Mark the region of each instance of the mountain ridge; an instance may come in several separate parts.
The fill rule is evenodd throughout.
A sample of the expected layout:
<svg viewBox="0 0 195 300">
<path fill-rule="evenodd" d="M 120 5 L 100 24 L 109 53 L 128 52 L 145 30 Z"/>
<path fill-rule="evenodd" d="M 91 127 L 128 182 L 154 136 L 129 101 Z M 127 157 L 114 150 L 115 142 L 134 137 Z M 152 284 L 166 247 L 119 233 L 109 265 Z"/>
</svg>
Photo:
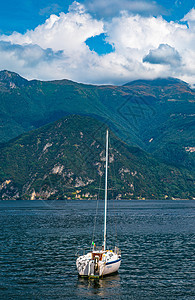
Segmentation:
<svg viewBox="0 0 195 300">
<path fill-rule="evenodd" d="M 189 87 L 190 85 L 186 82 L 177 78 L 173 77 L 158 77 L 154 79 L 140 79 L 131 81 L 123 85 L 123 86 L 134 85 L 132 84 L 142 83 L 156 85 L 163 86 L 169 84 L 175 84 L 180 83 Z"/>
<path fill-rule="evenodd" d="M 0 71 L 0 142 L 4 143 L 23 134 L 58 120 L 66 116 L 77 115 L 95 118 L 97 122 L 101 121 L 109 126 L 116 136 L 130 146 L 138 147 L 160 161 L 193 170 L 195 165 L 194 114 L 195 92 L 186 83 L 176 79 L 156 79 L 158 81 L 134 81 L 130 85 L 120 86 L 104 85 L 99 86 L 82 84 L 67 80 L 42 81 L 34 80 L 28 81 L 16 73 L 11 73 L 8 71 Z M 159 88 L 159 80 L 165 84 Z"/>
<path fill-rule="evenodd" d="M 55 79 L 47 81 L 46 80 L 32 79 L 29 80 L 17 73 L 13 71 L 10 71 L 6 69 L 2 70 L 0 70 L 0 80 L 7 77 L 8 78 L 12 77 L 19 78 L 26 81 L 30 82 L 34 81 L 49 82 L 53 82 L 58 81 L 56 82 L 64 81 L 76 83 L 85 85 L 94 86 L 125 86 L 127 85 L 141 82 L 142 83 L 144 82 L 149 84 L 153 83 L 152 84 L 164 85 L 168 83 L 180 83 L 190 86 L 189 83 L 175 77 L 158 77 L 154 79 L 141 79 L 133 80 L 121 85 L 107 84 L 103 85 L 89 84 L 82 83 L 71 80 L 65 78 L 61 79 Z"/>
<path fill-rule="evenodd" d="M 103 197 L 103 191 L 105 163 L 105 136 L 107 125 L 90 117 L 72 115 L 59 120 L 40 128 L 24 134 L 5 144 L 0 149 L 0 198 L 4 200 L 17 199 L 90 199 L 97 199 L 97 197 Z M 147 199 L 186 198 L 191 199 L 193 196 L 193 175 L 185 168 L 180 168 L 158 161 L 139 148 L 130 146 L 119 139 L 110 131 L 109 172 L 109 179 L 110 197 L 118 199 Z M 101 189 L 97 190 L 100 185 Z"/>
</svg>

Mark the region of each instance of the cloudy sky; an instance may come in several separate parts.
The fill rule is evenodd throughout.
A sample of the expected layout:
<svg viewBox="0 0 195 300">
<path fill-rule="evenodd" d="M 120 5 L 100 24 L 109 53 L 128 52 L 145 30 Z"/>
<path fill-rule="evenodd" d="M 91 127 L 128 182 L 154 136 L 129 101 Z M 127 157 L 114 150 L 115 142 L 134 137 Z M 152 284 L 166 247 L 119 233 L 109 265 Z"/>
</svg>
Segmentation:
<svg viewBox="0 0 195 300">
<path fill-rule="evenodd" d="M 195 15 L 194 0 L 161 0 L 157 1 L 145 0 L 82 0 L 78 2 L 69 0 L 21 0 L 17 1 L 7 0 L 1 3 L 0 18 L 0 68 L 16 72 L 29 79 L 51 80 L 64 78 L 84 83 L 105 84 L 122 84 L 137 79 L 152 79 L 158 77 L 166 77 L 170 76 L 179 78 L 193 85 L 195 81 Z"/>
</svg>

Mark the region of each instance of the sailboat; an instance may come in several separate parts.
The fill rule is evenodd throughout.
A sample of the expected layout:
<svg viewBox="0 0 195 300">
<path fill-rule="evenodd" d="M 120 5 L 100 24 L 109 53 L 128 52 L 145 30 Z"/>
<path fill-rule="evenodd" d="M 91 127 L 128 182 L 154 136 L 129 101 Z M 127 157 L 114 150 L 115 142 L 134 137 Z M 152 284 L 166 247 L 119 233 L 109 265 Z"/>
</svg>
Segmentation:
<svg viewBox="0 0 195 300">
<path fill-rule="evenodd" d="M 93 250 L 89 252 L 78 257 L 76 261 L 76 265 L 79 275 L 83 277 L 93 278 L 97 278 L 117 272 L 120 266 L 121 262 L 121 255 L 120 251 L 117 246 L 112 250 L 106 250 L 106 236 L 107 214 L 107 192 L 108 170 L 108 137 L 109 133 L 107 129 L 106 136 L 106 159 L 105 182 L 105 192 L 104 215 L 104 237 L 103 244 L 100 250 L 97 249 L 94 242 L 92 242 L 93 246 Z"/>
</svg>

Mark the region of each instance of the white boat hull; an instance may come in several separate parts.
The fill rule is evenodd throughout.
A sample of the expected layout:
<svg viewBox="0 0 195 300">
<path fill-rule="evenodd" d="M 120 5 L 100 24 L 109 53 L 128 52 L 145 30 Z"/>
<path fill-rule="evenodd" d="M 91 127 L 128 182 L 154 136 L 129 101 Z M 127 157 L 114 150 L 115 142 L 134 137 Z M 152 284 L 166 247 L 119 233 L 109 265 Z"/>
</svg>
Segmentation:
<svg viewBox="0 0 195 300">
<path fill-rule="evenodd" d="M 115 253 L 112 251 L 104 251 L 106 252 L 99 251 L 94 254 L 93 252 L 89 252 L 88 254 L 78 257 L 77 261 L 76 262 L 77 269 L 80 276 L 93 277 L 98 277 L 108 275 L 117 272 L 120 266 L 121 262 L 121 257 L 119 254 Z M 94 258 L 94 257 L 98 257 L 98 254 L 101 258 L 97 263 Z"/>
<path fill-rule="evenodd" d="M 106 264 L 106 265 L 103 272 L 101 276 L 108 275 L 114 273 L 118 271 L 121 263 L 121 259 L 116 260 L 118 261 L 113 262 L 110 264 Z"/>
</svg>

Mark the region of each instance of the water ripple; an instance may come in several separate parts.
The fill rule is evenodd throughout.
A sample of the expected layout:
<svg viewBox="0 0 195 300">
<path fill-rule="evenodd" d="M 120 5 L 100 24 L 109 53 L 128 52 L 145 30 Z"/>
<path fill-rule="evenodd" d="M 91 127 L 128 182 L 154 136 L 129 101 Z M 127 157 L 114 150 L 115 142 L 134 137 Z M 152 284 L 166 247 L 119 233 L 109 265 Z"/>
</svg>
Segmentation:
<svg viewBox="0 0 195 300">
<path fill-rule="evenodd" d="M 194 201 L 188 201 L 131 201 L 121 201 L 118 205 L 118 210 L 110 209 L 108 217 L 108 245 L 117 242 L 122 251 L 122 262 L 119 274 L 99 280 L 86 280 L 78 278 L 75 263 L 75 254 L 79 245 L 87 245 L 91 242 L 96 204 L 92 201 L 74 201 L 70 203 L 63 201 L 45 203 L 40 201 L 30 202 L 24 201 L 14 202 L 0 203 L 0 299 L 133 299 L 137 300 L 147 299 L 151 300 L 162 299 L 177 300 L 175 299 L 189 300 L 195 299 L 194 282 L 195 265 L 194 260 L 194 232 L 195 228 L 194 213 Z M 97 217 L 97 226 L 96 241 L 102 241 L 103 205 L 100 205 L 100 211 Z M 115 230 L 117 223 L 117 237 Z"/>
</svg>

